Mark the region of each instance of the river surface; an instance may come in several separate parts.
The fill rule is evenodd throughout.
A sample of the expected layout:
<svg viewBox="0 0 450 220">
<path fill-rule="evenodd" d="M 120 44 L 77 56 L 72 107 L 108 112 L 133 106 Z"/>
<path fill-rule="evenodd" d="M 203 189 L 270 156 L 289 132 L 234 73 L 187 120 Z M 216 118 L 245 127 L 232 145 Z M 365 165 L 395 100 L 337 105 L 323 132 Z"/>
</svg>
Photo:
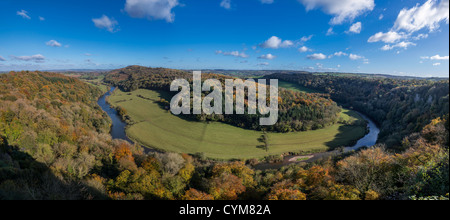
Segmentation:
<svg viewBox="0 0 450 220">
<path fill-rule="evenodd" d="M 112 125 L 110 133 L 113 139 L 120 139 L 125 140 L 133 144 L 135 143 L 127 137 L 126 133 L 126 129 L 127 125 L 118 114 L 117 110 L 113 108 L 106 102 L 106 98 L 109 97 L 116 88 L 117 87 L 111 87 L 110 91 L 101 97 L 98 101 L 99 106 L 108 114 L 112 121 Z M 368 126 L 369 133 L 359 140 L 355 145 L 351 146 L 345 147 L 344 151 L 347 152 L 354 150 L 357 150 L 363 147 L 370 147 L 374 146 L 377 142 L 380 131 L 376 124 L 368 117 L 358 112 L 364 120 L 368 122 L 367 126 Z M 291 156 L 285 157 L 284 163 L 274 164 L 265 164 L 265 163 L 257 165 L 260 169 L 276 168 L 290 164 L 294 163 L 298 163 L 300 157 Z M 307 157 L 307 160 L 303 160 L 302 162 L 312 162 L 319 159 L 330 156 L 340 154 L 336 151 L 330 151 L 332 152 L 327 152 L 303 156 L 301 157 Z M 150 149 L 144 148 L 146 153 L 153 151 Z"/>
<path fill-rule="evenodd" d="M 357 150 L 363 147 L 371 147 L 375 145 L 376 145 L 380 131 L 376 124 L 368 117 L 358 112 L 363 119 L 368 122 L 368 125 L 369 133 L 357 142 L 354 146 L 348 147 L 345 148 L 345 151 L 348 151 Z"/>
<path fill-rule="evenodd" d="M 119 115 L 116 109 L 113 108 L 107 103 L 106 98 L 109 97 L 116 88 L 117 87 L 111 87 L 110 91 L 105 94 L 98 100 L 98 104 L 108 115 L 112 121 L 112 125 L 110 133 L 113 139 L 120 139 L 125 140 L 131 143 L 131 145 L 135 143 L 129 139 L 126 134 L 126 127 L 127 125 L 122 119 Z"/>
</svg>

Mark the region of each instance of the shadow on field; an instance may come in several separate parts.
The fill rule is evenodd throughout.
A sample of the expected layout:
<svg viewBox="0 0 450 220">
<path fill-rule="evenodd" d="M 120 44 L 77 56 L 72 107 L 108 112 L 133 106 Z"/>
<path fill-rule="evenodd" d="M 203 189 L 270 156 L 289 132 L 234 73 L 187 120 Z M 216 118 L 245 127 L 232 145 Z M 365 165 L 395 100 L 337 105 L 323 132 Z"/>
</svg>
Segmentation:
<svg viewBox="0 0 450 220">
<path fill-rule="evenodd" d="M 364 137 L 364 134 L 362 137 L 354 132 L 358 130 L 361 125 L 358 124 L 363 123 L 365 123 L 364 119 L 363 119 L 356 113 L 352 111 L 344 113 L 350 117 L 353 117 L 359 119 L 353 123 L 356 125 L 343 125 L 339 127 L 339 132 L 332 141 L 327 142 L 326 145 L 330 148 L 327 150 L 331 151 L 341 147 L 347 147 L 355 145 L 358 141 L 360 139 Z"/>
</svg>

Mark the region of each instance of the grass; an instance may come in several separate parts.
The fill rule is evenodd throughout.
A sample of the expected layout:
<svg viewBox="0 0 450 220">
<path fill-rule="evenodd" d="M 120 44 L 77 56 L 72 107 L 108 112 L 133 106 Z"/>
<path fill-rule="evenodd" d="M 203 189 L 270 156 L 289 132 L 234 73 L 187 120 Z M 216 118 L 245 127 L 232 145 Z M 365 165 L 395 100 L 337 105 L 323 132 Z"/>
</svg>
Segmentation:
<svg viewBox="0 0 450 220">
<path fill-rule="evenodd" d="M 349 145 L 354 141 L 364 136 L 365 131 L 364 127 L 348 126 L 337 124 L 320 130 L 282 134 L 278 133 L 269 133 L 270 147 L 268 151 L 257 147 L 262 144 L 258 141 L 263 132 L 242 129 L 222 123 L 204 123 L 184 120 L 163 109 L 155 101 L 167 97 L 165 93 L 148 90 L 138 90 L 130 93 L 116 91 L 109 99 L 112 105 L 118 105 L 126 109 L 133 122 L 127 127 L 127 135 L 133 140 L 145 146 L 171 152 L 195 154 L 202 152 L 209 158 L 225 160 L 239 159 L 262 158 L 269 155 L 280 155 L 287 152 L 315 152 L 326 151 L 337 147 Z M 363 120 L 357 113 L 344 109 L 340 116 L 347 120 Z M 144 99 L 137 96 L 146 97 Z"/>
<path fill-rule="evenodd" d="M 103 84 L 103 78 L 104 78 L 103 76 L 99 76 L 98 78 L 93 80 L 81 79 L 82 80 L 89 84 L 98 88 L 104 93 L 108 92 L 109 91 L 109 87 L 107 85 Z"/>
<path fill-rule="evenodd" d="M 299 92 L 312 93 L 323 93 L 323 92 L 311 89 L 301 86 L 300 85 L 285 81 L 281 80 L 279 80 L 279 87 L 285 88 L 286 89 L 295 91 Z"/>
</svg>

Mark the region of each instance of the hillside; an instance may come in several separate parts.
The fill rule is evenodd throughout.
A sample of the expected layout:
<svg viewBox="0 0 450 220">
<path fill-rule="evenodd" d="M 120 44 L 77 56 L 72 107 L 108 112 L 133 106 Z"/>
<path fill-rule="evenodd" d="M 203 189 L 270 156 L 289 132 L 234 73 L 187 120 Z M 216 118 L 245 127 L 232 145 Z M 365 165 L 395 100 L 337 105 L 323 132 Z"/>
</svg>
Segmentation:
<svg viewBox="0 0 450 220">
<path fill-rule="evenodd" d="M 403 138 L 411 133 L 418 132 L 426 125 L 436 118 L 441 117 L 449 113 L 449 80 L 444 80 L 436 81 L 421 79 L 408 80 L 389 78 L 371 78 L 355 76 L 338 76 L 325 74 L 321 75 L 311 74 L 275 74 L 267 77 L 274 78 L 288 81 L 310 89 L 314 89 L 330 94 L 332 99 L 336 101 L 343 106 L 357 110 L 367 115 L 379 124 L 381 128 L 380 138 L 380 142 L 388 144 L 390 146 L 399 146 Z"/>
</svg>

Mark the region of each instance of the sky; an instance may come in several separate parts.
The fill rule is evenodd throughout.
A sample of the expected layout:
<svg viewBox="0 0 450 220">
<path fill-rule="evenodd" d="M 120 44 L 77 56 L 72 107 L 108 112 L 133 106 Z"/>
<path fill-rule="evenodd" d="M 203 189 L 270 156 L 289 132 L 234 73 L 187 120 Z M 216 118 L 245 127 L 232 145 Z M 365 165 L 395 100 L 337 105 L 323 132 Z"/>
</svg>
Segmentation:
<svg viewBox="0 0 450 220">
<path fill-rule="evenodd" d="M 133 65 L 186 69 L 281 70 L 298 70 L 316 72 L 337 72 L 370 73 L 427 77 L 449 77 L 449 0 L 251 0 L 63 0 L 0 0 L 0 71 L 23 70 L 96 69 L 113 69 Z"/>
</svg>

